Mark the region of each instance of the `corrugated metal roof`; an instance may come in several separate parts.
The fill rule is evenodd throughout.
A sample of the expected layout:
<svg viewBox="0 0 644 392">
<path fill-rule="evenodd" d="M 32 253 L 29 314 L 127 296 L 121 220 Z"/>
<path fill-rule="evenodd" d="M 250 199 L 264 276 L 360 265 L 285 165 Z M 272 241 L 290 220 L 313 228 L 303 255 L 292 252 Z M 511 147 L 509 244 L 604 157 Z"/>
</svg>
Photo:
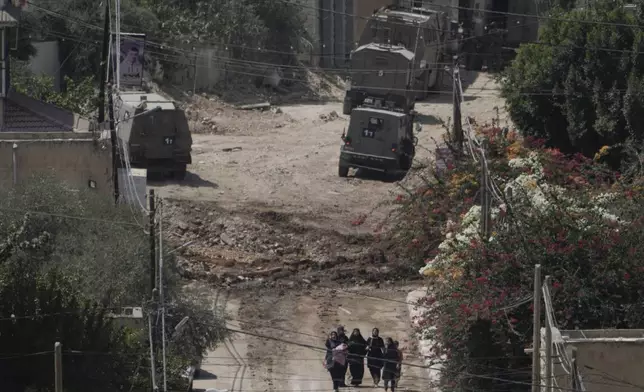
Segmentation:
<svg viewBox="0 0 644 392">
<path fill-rule="evenodd" d="M 7 99 L 5 100 L 4 125 L 0 132 L 67 132 L 74 131 L 72 127 L 63 125 L 38 114 Z"/>
</svg>

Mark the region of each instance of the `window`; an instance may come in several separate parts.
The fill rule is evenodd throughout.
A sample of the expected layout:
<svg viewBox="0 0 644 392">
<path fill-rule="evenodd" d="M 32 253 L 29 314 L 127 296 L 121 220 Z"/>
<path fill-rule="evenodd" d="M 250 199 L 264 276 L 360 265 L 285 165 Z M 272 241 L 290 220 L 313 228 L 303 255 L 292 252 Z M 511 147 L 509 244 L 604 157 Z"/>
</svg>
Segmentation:
<svg viewBox="0 0 644 392">
<path fill-rule="evenodd" d="M 369 118 L 369 123 L 367 128 L 370 130 L 376 130 L 382 128 L 382 127 L 384 123 L 384 119 L 380 118 L 372 117 Z"/>
</svg>

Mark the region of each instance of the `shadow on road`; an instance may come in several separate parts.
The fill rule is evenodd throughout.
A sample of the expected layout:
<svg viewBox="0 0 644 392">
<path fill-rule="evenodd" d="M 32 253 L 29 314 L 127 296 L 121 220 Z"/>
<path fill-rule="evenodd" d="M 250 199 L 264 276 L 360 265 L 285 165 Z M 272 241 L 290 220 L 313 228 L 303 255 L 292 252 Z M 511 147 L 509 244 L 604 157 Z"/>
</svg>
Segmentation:
<svg viewBox="0 0 644 392">
<path fill-rule="evenodd" d="M 162 179 L 154 177 L 148 176 L 148 185 L 153 186 L 162 187 L 166 185 L 177 185 L 189 187 L 204 187 L 216 189 L 220 186 L 219 185 L 211 181 L 204 179 L 197 174 L 190 172 L 188 172 L 183 180 L 167 179 Z"/>
<path fill-rule="evenodd" d="M 195 379 L 202 380 L 216 380 L 218 377 L 214 374 L 203 369 L 201 369 L 199 373 L 199 376 Z"/>
<path fill-rule="evenodd" d="M 356 169 L 352 177 L 355 178 L 368 181 L 377 181 L 387 183 L 394 183 L 400 181 L 406 177 L 407 173 L 401 174 L 390 174 L 372 170 L 362 169 Z"/>
</svg>

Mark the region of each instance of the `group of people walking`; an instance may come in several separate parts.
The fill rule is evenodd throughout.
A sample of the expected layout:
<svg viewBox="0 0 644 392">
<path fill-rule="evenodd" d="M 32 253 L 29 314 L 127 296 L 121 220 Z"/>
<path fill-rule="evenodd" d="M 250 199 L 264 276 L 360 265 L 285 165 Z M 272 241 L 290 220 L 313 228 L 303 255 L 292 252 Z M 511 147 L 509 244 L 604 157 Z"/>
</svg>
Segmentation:
<svg viewBox="0 0 644 392">
<path fill-rule="evenodd" d="M 350 373 L 350 385 L 355 386 L 361 385 L 364 377 L 364 363 L 366 358 L 367 365 L 375 386 L 379 385 L 381 380 L 384 381 L 385 392 L 390 388 L 394 392 L 400 376 L 401 366 L 403 358 L 397 342 L 388 337 L 384 339 L 380 337 L 378 328 L 374 328 L 370 337 L 365 339 L 358 328 L 354 329 L 350 336 L 346 335 L 343 327 L 338 327 L 336 331 L 331 332 L 326 342 L 326 355 L 324 364 L 331 376 L 333 383 L 333 390 L 337 392 L 340 387 L 346 387 L 347 369 Z"/>
</svg>

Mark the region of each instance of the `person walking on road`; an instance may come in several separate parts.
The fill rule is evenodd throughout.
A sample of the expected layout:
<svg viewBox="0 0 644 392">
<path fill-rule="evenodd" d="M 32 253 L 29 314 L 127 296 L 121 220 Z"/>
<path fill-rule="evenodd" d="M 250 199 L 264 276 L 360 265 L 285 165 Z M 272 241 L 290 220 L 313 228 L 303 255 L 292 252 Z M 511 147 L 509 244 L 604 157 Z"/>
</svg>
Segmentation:
<svg viewBox="0 0 644 392">
<path fill-rule="evenodd" d="M 385 342 L 386 348 L 385 348 L 383 357 L 384 361 L 384 366 L 382 374 L 382 378 L 384 382 L 385 391 L 388 391 L 389 384 L 391 387 L 391 392 L 395 392 L 396 382 L 396 378 L 399 366 L 399 354 L 395 344 L 391 338 L 386 338 Z"/>
<path fill-rule="evenodd" d="M 396 387 L 397 385 L 398 387 L 401 376 L 401 368 L 403 360 L 404 360 L 402 351 L 399 346 L 399 342 L 394 340 L 394 344 L 396 349 L 398 353 L 398 365 L 396 373 L 395 382 L 396 380 Z"/>
<path fill-rule="evenodd" d="M 383 339 L 379 335 L 379 331 L 377 327 L 372 330 L 372 336 L 367 339 L 367 364 L 375 386 L 379 385 L 381 378 L 381 373 L 383 366 L 383 360 L 382 362 L 383 355 L 384 343 Z"/>
<path fill-rule="evenodd" d="M 338 326 L 337 328 L 337 332 L 338 340 L 342 343 L 348 345 L 349 341 L 349 339 L 346 334 L 343 326 Z M 341 387 L 346 387 L 345 378 L 346 380 L 346 375 L 348 367 L 348 363 L 346 363 L 343 370 L 342 377 Z"/>
<path fill-rule="evenodd" d="M 364 375 L 364 359 L 367 352 L 367 342 L 361 334 L 359 329 L 355 328 L 349 338 L 348 349 L 348 356 L 349 368 L 351 376 L 351 385 L 356 386 L 361 386 Z"/>
<path fill-rule="evenodd" d="M 329 372 L 332 379 L 334 392 L 338 392 L 341 385 L 344 381 L 343 376 L 346 367 L 347 361 L 348 348 L 346 344 L 341 342 L 338 338 L 337 331 L 331 332 L 325 345 L 327 349 L 324 362 L 324 366 Z"/>
</svg>

